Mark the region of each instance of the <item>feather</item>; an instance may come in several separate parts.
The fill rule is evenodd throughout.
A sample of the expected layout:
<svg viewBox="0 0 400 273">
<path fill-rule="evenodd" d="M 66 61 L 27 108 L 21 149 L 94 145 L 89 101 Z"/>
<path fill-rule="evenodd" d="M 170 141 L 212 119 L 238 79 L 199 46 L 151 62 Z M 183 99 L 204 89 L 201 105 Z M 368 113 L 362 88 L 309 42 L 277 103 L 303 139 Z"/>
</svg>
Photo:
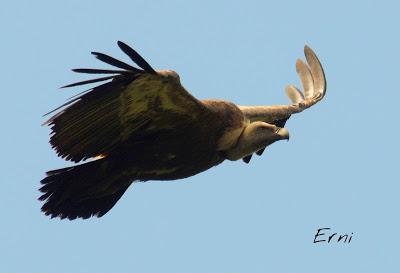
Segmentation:
<svg viewBox="0 0 400 273">
<path fill-rule="evenodd" d="M 66 85 L 61 87 L 61 88 L 65 88 L 77 86 L 82 85 L 98 82 L 108 80 L 114 78 L 114 76 L 109 76 L 105 77 L 99 78 L 88 80 L 82 81 Z"/>
<path fill-rule="evenodd" d="M 104 62 L 113 66 L 121 68 L 127 70 L 139 73 L 142 72 L 141 70 L 125 63 L 112 57 L 102 53 L 96 52 L 91 52 L 91 54 L 95 55 L 96 58 Z"/>
<path fill-rule="evenodd" d="M 297 104 L 305 99 L 304 98 L 304 97 L 300 90 L 298 89 L 293 85 L 288 85 L 286 88 L 286 93 L 289 98 L 293 104 Z"/>
<path fill-rule="evenodd" d="M 297 72 L 300 77 L 304 90 L 304 96 L 306 99 L 311 98 L 314 94 L 314 87 L 313 78 L 310 70 L 308 66 L 300 59 L 298 59 L 296 63 L 296 70 Z"/>
<path fill-rule="evenodd" d="M 118 45 L 123 52 L 128 55 L 133 62 L 134 62 L 140 67 L 147 72 L 152 74 L 156 74 L 156 72 L 140 55 L 132 48 L 126 44 L 120 41 L 117 41 Z"/>
<path fill-rule="evenodd" d="M 309 64 L 313 80 L 314 92 L 314 96 L 320 94 L 321 98 L 325 95 L 326 89 L 326 81 L 323 69 L 317 57 L 311 48 L 310 48 L 306 45 L 304 49 L 306 59 Z"/>
<path fill-rule="evenodd" d="M 265 150 L 267 148 L 264 148 L 259 150 L 255 153 L 259 156 L 261 156 Z"/>
<path fill-rule="evenodd" d="M 109 77 L 114 79 L 112 80 L 114 81 L 104 83 L 98 86 L 91 88 L 90 88 L 75 95 L 69 98 L 67 102 L 45 114 L 42 116 L 46 116 L 60 109 L 77 101 L 83 96 L 92 91 L 98 90 L 101 88 L 112 85 L 124 80 L 128 80 L 128 79 L 132 81 L 136 78 L 132 77 L 128 78 L 125 77 L 121 78 L 117 78 L 114 76 Z M 52 123 L 51 122 L 55 116 L 54 117 L 48 120 L 41 125 L 46 125 L 50 123 Z M 69 87 L 68 85 L 61 88 Z"/>
<path fill-rule="evenodd" d="M 79 68 L 77 69 L 72 69 L 73 72 L 81 73 L 94 74 L 125 74 L 132 73 L 131 71 L 117 70 L 96 69 L 86 68 Z"/>
<path fill-rule="evenodd" d="M 249 155 L 242 158 L 243 161 L 248 164 L 250 161 L 252 157 L 252 154 Z"/>
</svg>

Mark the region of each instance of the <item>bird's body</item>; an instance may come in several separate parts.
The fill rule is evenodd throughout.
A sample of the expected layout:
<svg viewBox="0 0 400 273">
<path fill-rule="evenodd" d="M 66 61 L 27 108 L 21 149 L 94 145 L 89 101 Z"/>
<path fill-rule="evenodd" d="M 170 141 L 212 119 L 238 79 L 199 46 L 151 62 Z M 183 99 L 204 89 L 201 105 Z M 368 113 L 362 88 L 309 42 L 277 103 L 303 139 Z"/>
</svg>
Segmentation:
<svg viewBox="0 0 400 273">
<path fill-rule="evenodd" d="M 253 153 L 261 155 L 266 147 L 276 141 L 289 138 L 287 130 L 283 128 L 290 115 L 301 111 L 321 100 L 325 92 L 325 81 L 322 69 L 315 55 L 310 49 L 306 47 L 306 56 L 311 66 L 304 68 L 303 63 L 296 65 L 308 94 L 305 99 L 301 93 L 291 85 L 287 91 L 294 104 L 286 106 L 268 106 L 252 107 L 238 106 L 230 102 L 221 100 L 198 100 L 188 93 L 181 84 L 177 73 L 169 70 L 155 71 L 132 49 L 120 41 L 120 47 L 143 71 L 101 53 L 93 53 L 97 58 L 124 70 L 76 69 L 75 72 L 114 74 L 116 75 L 69 85 L 66 87 L 106 80 L 111 80 L 84 93 L 65 104 L 61 110 L 45 123 L 51 126 L 53 132 L 50 142 L 61 157 L 76 162 L 88 159 L 93 161 L 66 168 L 48 172 L 47 177 L 42 180 L 42 195 L 39 199 L 47 202 L 41 208 L 48 216 L 74 219 L 78 217 L 87 218 L 93 215 L 101 216 L 110 210 L 131 184 L 136 181 L 181 179 L 195 175 L 221 163 L 226 159 L 233 160 L 242 159 L 248 164 Z"/>
<path fill-rule="evenodd" d="M 130 138 L 125 142 L 109 156 L 105 158 L 116 162 L 119 161 L 118 166 L 124 166 L 124 170 L 132 169 L 132 179 L 143 181 L 152 180 L 172 180 L 185 178 L 197 174 L 223 162 L 226 158 L 224 156 L 223 147 L 232 147 L 235 143 L 235 138 L 223 138 L 224 134 L 228 136 L 235 132 L 239 135 L 243 129 L 244 117 L 240 110 L 234 104 L 223 101 L 203 101 L 203 102 L 208 111 L 202 115 L 198 116 L 190 122 L 185 122 L 182 126 L 185 130 L 177 130 L 173 128 L 167 128 L 163 130 L 152 133 L 145 134 L 139 141 L 135 138 Z M 237 118 L 227 118 L 228 116 Z"/>
</svg>

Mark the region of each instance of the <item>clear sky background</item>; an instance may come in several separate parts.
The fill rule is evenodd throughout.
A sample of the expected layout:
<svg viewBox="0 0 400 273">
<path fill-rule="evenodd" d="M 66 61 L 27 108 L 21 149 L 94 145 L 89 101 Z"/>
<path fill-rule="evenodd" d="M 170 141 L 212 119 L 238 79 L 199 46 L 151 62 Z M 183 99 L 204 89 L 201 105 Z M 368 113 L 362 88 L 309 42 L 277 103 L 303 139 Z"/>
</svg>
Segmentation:
<svg viewBox="0 0 400 273">
<path fill-rule="evenodd" d="M 399 272 L 400 223 L 399 218 L 399 118 L 400 6 L 394 1 L 172 1 L 5 1 L 0 8 L 1 129 L 0 216 L 0 272 L 34 273 L 107 272 L 177 273 L 310 272 Z M 248 166 L 241 161 L 228 162 L 191 178 L 169 182 L 147 182 L 133 185 L 111 211 L 103 218 L 69 221 L 51 220 L 40 212 L 39 183 L 47 170 L 72 165 L 58 158 L 48 143 L 49 129 L 41 126 L 44 114 L 84 88 L 60 90 L 59 86 L 90 77 L 73 73 L 69 69 L 79 67 L 108 68 L 90 55 L 90 51 L 100 51 L 128 61 L 115 44 L 118 39 L 130 44 L 157 69 L 172 69 L 178 72 L 185 87 L 199 98 L 220 98 L 244 105 L 289 103 L 283 91 L 288 83 L 300 84 L 295 69 L 296 58 L 303 57 L 303 45 L 308 44 L 315 50 L 324 66 L 328 82 L 326 98 L 311 109 L 292 117 L 287 124 L 292 139 L 274 144 L 260 157 L 254 157 Z M 351 243 L 312 243 L 317 229 L 328 227 L 334 232 L 354 234 Z"/>
</svg>

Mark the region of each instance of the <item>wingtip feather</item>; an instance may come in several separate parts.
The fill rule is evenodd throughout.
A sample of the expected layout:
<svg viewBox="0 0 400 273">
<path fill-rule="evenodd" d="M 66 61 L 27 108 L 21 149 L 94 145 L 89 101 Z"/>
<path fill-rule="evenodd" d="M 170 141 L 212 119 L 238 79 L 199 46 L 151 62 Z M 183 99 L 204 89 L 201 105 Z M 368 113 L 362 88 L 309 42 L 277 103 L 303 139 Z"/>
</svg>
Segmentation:
<svg viewBox="0 0 400 273">
<path fill-rule="evenodd" d="M 117 44 L 120 49 L 136 64 L 141 68 L 147 72 L 152 74 L 156 74 L 156 72 L 144 58 L 136 51 L 131 47 L 125 43 L 121 41 L 117 41 Z"/>
</svg>

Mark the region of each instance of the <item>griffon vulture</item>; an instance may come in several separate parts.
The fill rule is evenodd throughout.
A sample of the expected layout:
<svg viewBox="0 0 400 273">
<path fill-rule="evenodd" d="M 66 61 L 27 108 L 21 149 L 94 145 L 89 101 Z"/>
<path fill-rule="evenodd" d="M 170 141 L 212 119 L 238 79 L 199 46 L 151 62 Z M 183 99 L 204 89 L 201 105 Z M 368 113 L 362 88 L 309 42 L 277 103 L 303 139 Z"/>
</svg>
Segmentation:
<svg viewBox="0 0 400 273">
<path fill-rule="evenodd" d="M 155 71 L 135 50 L 119 40 L 118 46 L 140 69 L 101 53 L 91 52 L 96 58 L 119 69 L 113 70 L 82 68 L 72 70 L 79 73 L 98 74 L 108 74 L 108 76 L 75 83 L 63 87 L 69 87 L 107 81 L 78 95 L 54 111 L 59 111 L 44 124 L 51 126 L 50 143 L 60 157 L 75 163 L 89 159 L 86 163 L 65 168 L 49 171 L 43 180 L 39 200 L 45 201 L 42 210 L 46 215 L 68 219 L 87 218 L 94 216 L 101 217 L 111 209 L 132 183 L 137 181 L 181 179 L 195 175 L 221 163 L 225 160 L 242 160 L 248 163 L 254 153 L 261 155 L 266 147 L 276 141 L 289 138 L 288 130 L 283 127 L 290 116 L 314 105 L 324 97 L 326 88 L 325 76 L 320 63 L 314 52 L 306 45 L 304 51 L 308 65 L 299 59 L 295 65 L 304 89 L 304 93 L 291 84 L 285 90 L 292 103 L 288 105 L 260 106 L 239 106 L 224 100 L 199 100 L 194 97 L 181 85 L 179 76 L 176 72 L 169 70 Z"/>
</svg>

